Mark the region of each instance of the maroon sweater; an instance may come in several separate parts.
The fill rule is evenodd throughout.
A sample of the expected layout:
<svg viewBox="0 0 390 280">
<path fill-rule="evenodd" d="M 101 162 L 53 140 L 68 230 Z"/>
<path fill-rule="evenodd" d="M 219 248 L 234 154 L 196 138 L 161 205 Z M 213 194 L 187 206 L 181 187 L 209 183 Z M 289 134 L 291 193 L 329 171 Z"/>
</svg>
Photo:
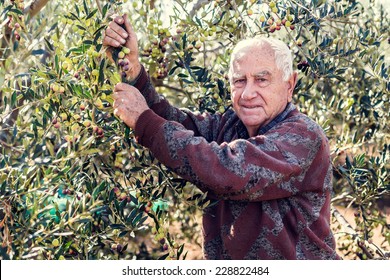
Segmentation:
<svg viewBox="0 0 390 280">
<path fill-rule="evenodd" d="M 233 110 L 228 110 L 223 114 L 197 114 L 171 106 L 166 99 L 158 95 L 152 85 L 144 68 L 134 84 L 145 97 L 151 109 L 144 112 L 137 121 L 135 132 L 139 143 L 148 148 L 164 164 L 208 194 L 209 198 L 218 201 L 215 205 L 206 209 L 203 216 L 204 255 L 206 259 L 338 259 L 335 249 L 335 243 L 330 227 L 330 203 L 332 187 L 331 167 L 328 142 L 321 128 L 305 115 L 301 113 L 291 104 L 266 127 L 262 127 L 256 137 L 249 137 L 246 129 Z"/>
</svg>

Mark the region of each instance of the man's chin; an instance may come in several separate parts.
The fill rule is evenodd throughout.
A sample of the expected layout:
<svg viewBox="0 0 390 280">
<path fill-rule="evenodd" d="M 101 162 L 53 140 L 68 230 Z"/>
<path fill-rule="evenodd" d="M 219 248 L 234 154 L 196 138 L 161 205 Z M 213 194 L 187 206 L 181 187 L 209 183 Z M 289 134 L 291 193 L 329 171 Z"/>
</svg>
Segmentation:
<svg viewBox="0 0 390 280">
<path fill-rule="evenodd" d="M 263 125 L 264 121 L 265 120 L 254 120 L 242 119 L 242 121 L 247 128 L 249 127 L 254 128 L 258 127 L 259 128 Z"/>
</svg>

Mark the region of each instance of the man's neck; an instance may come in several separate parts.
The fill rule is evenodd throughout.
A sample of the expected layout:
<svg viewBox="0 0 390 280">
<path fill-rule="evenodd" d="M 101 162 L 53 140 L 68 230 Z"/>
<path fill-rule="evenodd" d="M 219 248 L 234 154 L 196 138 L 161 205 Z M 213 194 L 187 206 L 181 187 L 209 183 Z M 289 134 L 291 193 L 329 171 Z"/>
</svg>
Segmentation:
<svg viewBox="0 0 390 280">
<path fill-rule="evenodd" d="M 278 115 L 275 118 L 265 125 L 259 128 L 257 135 L 261 135 L 264 134 L 277 124 L 284 120 L 290 112 L 294 110 L 296 108 L 295 105 L 290 102 L 288 104 L 287 102 L 286 108 Z"/>
</svg>

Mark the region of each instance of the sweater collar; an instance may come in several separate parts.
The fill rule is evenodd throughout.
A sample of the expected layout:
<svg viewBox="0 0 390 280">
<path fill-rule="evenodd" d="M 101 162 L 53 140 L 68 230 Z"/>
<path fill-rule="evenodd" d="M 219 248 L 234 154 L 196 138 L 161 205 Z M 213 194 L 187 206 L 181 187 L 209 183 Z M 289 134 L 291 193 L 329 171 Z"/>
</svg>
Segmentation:
<svg viewBox="0 0 390 280">
<path fill-rule="evenodd" d="M 296 108 L 295 105 L 290 102 L 289 102 L 283 112 L 282 112 L 278 115 L 270 122 L 266 125 L 262 127 L 260 127 L 258 134 L 259 135 L 265 134 L 267 132 L 272 128 L 282 121 L 286 118 L 288 114 Z"/>
</svg>

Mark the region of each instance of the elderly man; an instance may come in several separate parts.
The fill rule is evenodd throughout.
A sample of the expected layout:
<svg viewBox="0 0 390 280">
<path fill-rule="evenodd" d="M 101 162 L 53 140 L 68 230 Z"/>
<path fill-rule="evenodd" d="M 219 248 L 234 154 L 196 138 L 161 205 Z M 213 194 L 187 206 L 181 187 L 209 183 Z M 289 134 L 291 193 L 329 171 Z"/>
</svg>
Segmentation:
<svg viewBox="0 0 390 280">
<path fill-rule="evenodd" d="M 148 148 L 164 164 L 208 194 L 211 199 L 215 199 L 219 202 L 206 210 L 203 216 L 204 254 L 206 259 L 338 259 L 335 249 L 335 243 L 330 227 L 330 203 L 332 187 L 332 170 L 327 139 L 320 127 L 305 115 L 299 112 L 291 102 L 298 75 L 293 72 L 291 52 L 285 44 L 278 40 L 267 38 L 250 39 L 239 42 L 232 54 L 229 73 L 233 108 L 222 114 L 198 114 L 171 106 L 166 99 L 156 93 L 145 70 L 139 61 L 137 38 L 126 15 L 114 18 L 106 30 L 102 44 L 114 47 L 125 46 L 131 50 L 126 57 L 129 61 L 129 68 L 126 73 L 129 83 L 118 83 L 114 90 L 114 113 L 134 130 L 139 143 Z"/>
</svg>

